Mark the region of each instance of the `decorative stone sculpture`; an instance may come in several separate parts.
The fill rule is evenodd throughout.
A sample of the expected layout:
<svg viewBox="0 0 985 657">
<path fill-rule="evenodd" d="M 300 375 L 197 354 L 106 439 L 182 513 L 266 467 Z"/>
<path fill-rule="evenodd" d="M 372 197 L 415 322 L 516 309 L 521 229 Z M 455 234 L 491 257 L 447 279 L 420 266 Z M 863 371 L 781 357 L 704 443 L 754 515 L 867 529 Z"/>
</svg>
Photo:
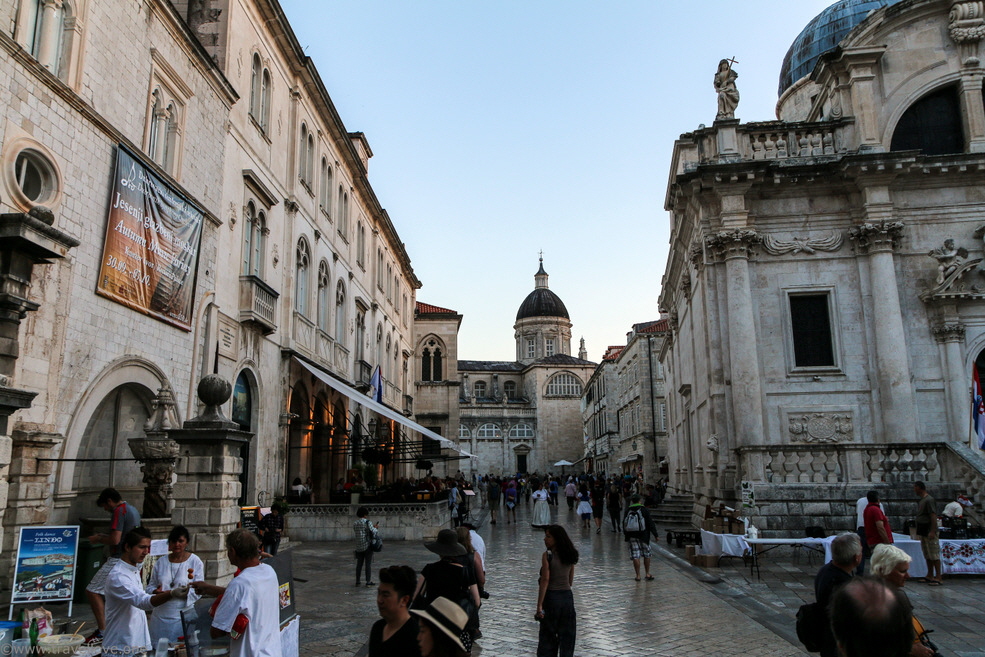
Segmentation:
<svg viewBox="0 0 985 657">
<path fill-rule="evenodd" d="M 949 16 L 949 34 L 956 43 L 971 42 L 977 42 L 985 36 L 985 8 L 982 0 L 958 0 L 953 3 Z"/>
<path fill-rule="evenodd" d="M 715 120 L 734 119 L 735 110 L 739 102 L 739 94 L 735 82 L 738 75 L 731 67 L 735 60 L 722 59 L 719 64 L 718 69 L 714 77 L 714 87 L 718 95 L 718 111 Z"/>
<path fill-rule="evenodd" d="M 949 238 L 944 241 L 943 246 L 931 250 L 927 255 L 938 261 L 938 275 L 936 281 L 937 285 L 943 284 L 946 278 L 954 272 L 959 267 L 963 264 L 968 255 L 968 251 L 962 247 L 955 247 L 955 243 L 953 239 Z"/>
<path fill-rule="evenodd" d="M 819 251 L 831 252 L 836 251 L 843 245 L 844 235 L 839 232 L 835 232 L 827 237 L 817 239 L 794 237 L 789 240 L 782 240 L 765 233 L 762 237 L 762 244 L 765 251 L 772 255 L 781 255 L 790 253 L 796 255 L 800 253 L 812 255 Z"/>
<path fill-rule="evenodd" d="M 175 410 L 176 405 L 171 388 L 166 383 L 158 392 L 152 403 L 153 411 L 144 426 L 146 437 L 130 439 L 128 443 L 134 456 L 142 465 L 141 470 L 145 487 L 144 504 L 142 515 L 148 518 L 170 517 L 172 490 L 172 482 L 179 449 L 178 444 L 169 438 L 166 432 L 177 425 Z"/>
</svg>

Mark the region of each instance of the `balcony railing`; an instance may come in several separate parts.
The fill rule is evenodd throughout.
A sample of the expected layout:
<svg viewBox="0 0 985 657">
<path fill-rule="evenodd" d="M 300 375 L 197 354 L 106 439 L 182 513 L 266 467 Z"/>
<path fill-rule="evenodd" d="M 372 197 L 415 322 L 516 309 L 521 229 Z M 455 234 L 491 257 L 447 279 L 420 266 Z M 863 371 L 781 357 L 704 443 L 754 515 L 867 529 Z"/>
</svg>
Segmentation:
<svg viewBox="0 0 985 657">
<path fill-rule="evenodd" d="M 296 347 L 309 358 L 315 356 L 316 344 L 315 340 L 316 332 L 316 328 L 313 322 L 308 319 L 298 312 L 294 310 L 293 317 L 293 337 Z"/>
<path fill-rule="evenodd" d="M 403 414 L 409 416 L 413 415 L 413 404 L 414 400 L 413 396 L 404 394 L 403 397 Z"/>
<path fill-rule="evenodd" d="M 242 275 L 240 279 L 240 304 L 239 320 L 243 323 L 252 323 L 259 327 L 264 334 L 272 333 L 277 329 L 276 320 L 276 300 L 280 295 L 258 277 L 250 275 Z"/>
<path fill-rule="evenodd" d="M 367 362 L 363 360 L 356 360 L 355 367 L 354 378 L 357 386 L 369 387 L 371 385 L 372 369 L 371 365 Z"/>
</svg>

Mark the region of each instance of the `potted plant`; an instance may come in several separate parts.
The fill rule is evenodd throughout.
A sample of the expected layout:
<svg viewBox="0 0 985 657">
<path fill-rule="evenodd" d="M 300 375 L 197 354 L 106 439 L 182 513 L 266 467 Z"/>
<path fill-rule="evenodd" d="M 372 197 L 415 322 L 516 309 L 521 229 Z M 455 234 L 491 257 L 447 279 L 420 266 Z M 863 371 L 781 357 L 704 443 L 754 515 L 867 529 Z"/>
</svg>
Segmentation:
<svg viewBox="0 0 985 657">
<path fill-rule="evenodd" d="M 350 496 L 350 504 L 354 505 L 358 505 L 360 502 L 361 493 L 364 491 L 364 487 L 361 483 L 357 483 L 349 488 Z"/>
</svg>

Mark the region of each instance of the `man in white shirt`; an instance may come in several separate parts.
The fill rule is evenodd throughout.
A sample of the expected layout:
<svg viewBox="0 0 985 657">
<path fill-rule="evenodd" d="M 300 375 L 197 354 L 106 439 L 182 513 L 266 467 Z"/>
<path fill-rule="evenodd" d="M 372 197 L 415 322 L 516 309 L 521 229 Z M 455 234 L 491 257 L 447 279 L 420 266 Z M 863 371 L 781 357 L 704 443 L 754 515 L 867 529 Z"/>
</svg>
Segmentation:
<svg viewBox="0 0 985 657">
<path fill-rule="evenodd" d="M 151 595 L 144 590 L 140 574 L 142 564 L 150 550 L 151 535 L 143 526 L 131 530 L 123 537 L 121 558 L 107 577 L 105 587 L 105 604 L 106 628 L 103 637 L 102 649 L 104 654 L 132 655 L 152 649 L 146 612 L 172 599 L 187 597 L 188 587 L 181 587 Z"/>
<path fill-rule="evenodd" d="M 227 554 L 230 563 L 238 568 L 238 573 L 222 593 L 213 618 L 210 636 L 217 638 L 227 635 L 231 636 L 230 657 L 282 657 L 279 620 L 279 592 L 277 576 L 270 566 L 260 563 L 260 543 L 256 536 L 249 531 L 241 528 L 232 531 L 226 538 Z M 192 586 L 201 593 L 215 593 L 218 587 L 195 581 Z"/>
</svg>

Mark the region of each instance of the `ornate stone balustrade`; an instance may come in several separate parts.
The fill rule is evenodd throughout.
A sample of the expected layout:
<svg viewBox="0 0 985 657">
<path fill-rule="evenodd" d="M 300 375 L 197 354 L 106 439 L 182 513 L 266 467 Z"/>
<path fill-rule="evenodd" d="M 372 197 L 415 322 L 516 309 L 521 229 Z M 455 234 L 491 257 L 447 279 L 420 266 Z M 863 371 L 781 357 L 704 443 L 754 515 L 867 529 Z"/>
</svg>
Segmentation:
<svg viewBox="0 0 985 657">
<path fill-rule="evenodd" d="M 675 152 L 680 170 L 692 170 L 700 164 L 725 161 L 782 160 L 832 158 L 854 150 L 855 130 L 853 121 L 844 119 L 818 122 L 789 122 L 775 121 L 740 124 L 718 124 L 709 128 L 701 128 L 690 135 L 695 144 Z"/>
<path fill-rule="evenodd" d="M 917 443 L 889 445 L 856 445 L 838 444 L 765 446 L 745 447 L 738 450 L 740 476 L 742 480 L 757 483 L 783 484 L 828 483 L 895 483 L 922 480 L 929 483 L 953 480 L 958 471 L 946 472 L 943 466 L 957 460 L 948 458 L 948 446 L 942 443 Z"/>
<path fill-rule="evenodd" d="M 286 533 L 293 541 L 344 541 L 353 540 L 353 524 L 356 518 L 356 510 L 363 505 L 369 510 L 368 516 L 372 522 L 379 521 L 379 529 L 384 540 L 433 540 L 441 528 L 451 527 L 446 501 L 428 503 L 395 503 L 355 505 L 325 505 L 321 504 L 303 505 L 291 505 L 289 513 L 286 517 Z"/>
</svg>

